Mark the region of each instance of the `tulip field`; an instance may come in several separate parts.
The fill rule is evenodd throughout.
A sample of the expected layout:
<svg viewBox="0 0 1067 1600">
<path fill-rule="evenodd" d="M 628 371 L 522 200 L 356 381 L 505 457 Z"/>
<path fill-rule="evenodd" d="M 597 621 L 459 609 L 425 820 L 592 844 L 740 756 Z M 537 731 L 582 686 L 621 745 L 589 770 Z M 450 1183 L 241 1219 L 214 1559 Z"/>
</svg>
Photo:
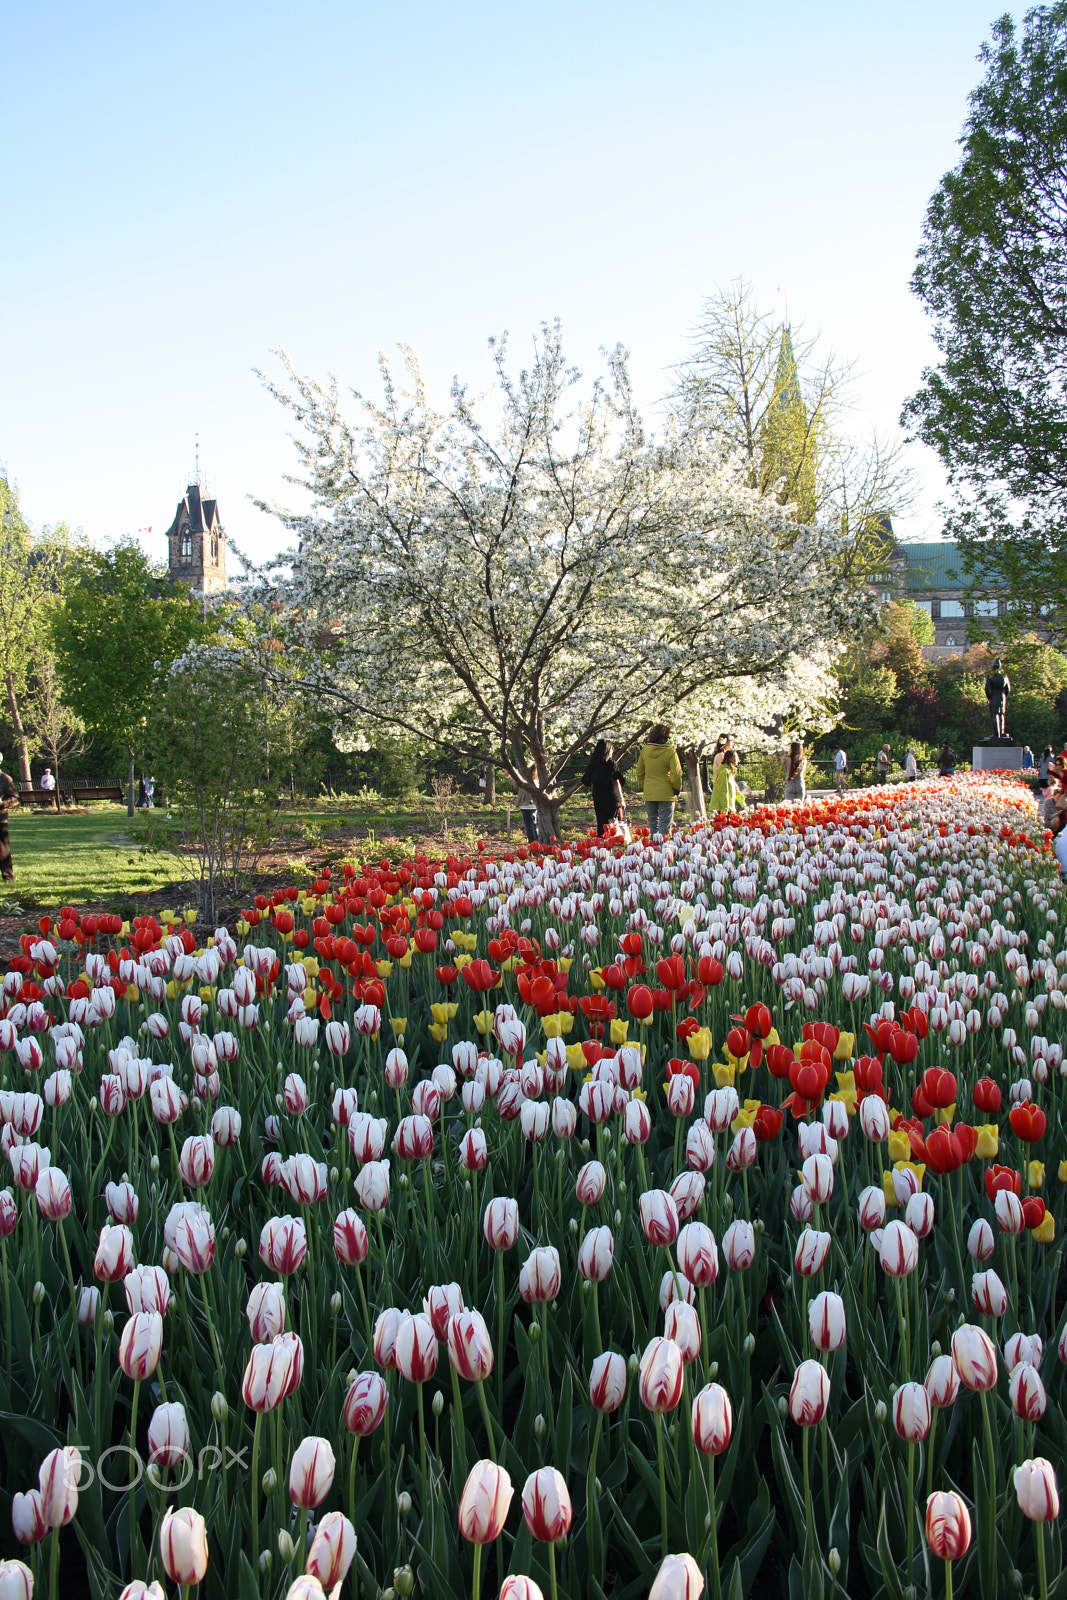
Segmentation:
<svg viewBox="0 0 1067 1600">
<path fill-rule="evenodd" d="M 202 929 L 190 911 L 124 921 L 67 907 L 23 939 L 0 1002 L 0 1140 L 10 1175 L 0 1201 L 1 1597 L 200 1595 L 220 1600 L 427 1595 L 435 1600 L 693 1600 L 697 1596 L 1066 1596 L 1057 1484 L 1067 1448 L 1067 1082 L 1067 899 L 1028 789 L 1008 776 L 975 775 L 718 818 L 667 841 L 606 839 L 446 858 L 348 863 L 248 904 L 229 928 Z"/>
</svg>

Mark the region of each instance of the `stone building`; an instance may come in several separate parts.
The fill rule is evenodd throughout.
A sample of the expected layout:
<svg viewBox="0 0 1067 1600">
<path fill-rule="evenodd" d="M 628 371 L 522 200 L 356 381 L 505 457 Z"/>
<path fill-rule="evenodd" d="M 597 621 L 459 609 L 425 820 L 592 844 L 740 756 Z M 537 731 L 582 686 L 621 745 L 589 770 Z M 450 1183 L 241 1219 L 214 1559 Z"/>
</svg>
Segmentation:
<svg viewBox="0 0 1067 1600">
<path fill-rule="evenodd" d="M 203 499 L 200 484 L 192 484 L 178 504 L 173 522 L 167 532 L 169 570 L 172 578 L 186 585 L 197 594 L 214 594 L 227 588 L 225 553 L 225 534 L 220 521 L 216 499 Z"/>
</svg>

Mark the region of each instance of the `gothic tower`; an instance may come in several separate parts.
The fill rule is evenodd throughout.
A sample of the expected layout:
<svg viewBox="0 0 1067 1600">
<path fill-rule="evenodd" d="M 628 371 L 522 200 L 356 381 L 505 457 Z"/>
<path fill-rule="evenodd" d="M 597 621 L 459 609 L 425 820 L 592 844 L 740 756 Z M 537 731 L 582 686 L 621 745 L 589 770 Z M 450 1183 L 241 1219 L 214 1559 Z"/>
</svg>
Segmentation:
<svg viewBox="0 0 1067 1600">
<path fill-rule="evenodd" d="M 189 486 L 177 507 L 175 517 L 167 533 L 170 576 L 197 593 L 210 594 L 220 592 L 227 587 L 225 556 L 225 537 L 215 499 L 203 499 L 199 483 Z"/>
</svg>

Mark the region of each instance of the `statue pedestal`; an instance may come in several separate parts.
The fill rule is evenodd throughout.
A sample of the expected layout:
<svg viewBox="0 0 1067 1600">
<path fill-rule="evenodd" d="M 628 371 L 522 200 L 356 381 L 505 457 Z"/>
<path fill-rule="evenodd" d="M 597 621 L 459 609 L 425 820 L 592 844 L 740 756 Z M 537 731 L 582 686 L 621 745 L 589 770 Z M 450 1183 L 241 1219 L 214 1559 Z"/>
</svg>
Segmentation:
<svg viewBox="0 0 1067 1600">
<path fill-rule="evenodd" d="M 1023 755 L 1022 748 L 1009 739 L 990 739 L 974 746 L 972 754 L 972 767 L 974 771 L 1000 769 L 1018 771 L 1022 769 Z"/>
</svg>

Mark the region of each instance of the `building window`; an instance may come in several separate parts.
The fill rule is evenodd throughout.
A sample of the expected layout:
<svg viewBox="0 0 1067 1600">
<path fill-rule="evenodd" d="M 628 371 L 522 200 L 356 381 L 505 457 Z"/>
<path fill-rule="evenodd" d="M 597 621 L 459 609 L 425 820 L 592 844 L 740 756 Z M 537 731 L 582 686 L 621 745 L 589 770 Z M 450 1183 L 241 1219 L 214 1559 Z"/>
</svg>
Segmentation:
<svg viewBox="0 0 1067 1600">
<path fill-rule="evenodd" d="M 928 616 L 932 616 L 932 602 L 928 600 L 916 600 L 914 603 L 917 609 L 924 612 Z"/>
<path fill-rule="evenodd" d="M 180 559 L 183 561 L 191 560 L 192 556 L 192 541 L 191 534 L 186 530 L 181 534 L 180 545 Z"/>
<path fill-rule="evenodd" d="M 948 636 L 945 642 L 948 647 L 956 647 L 956 640 L 954 636 Z"/>
<path fill-rule="evenodd" d="M 881 602 L 885 604 L 889 603 L 891 597 L 888 590 L 883 590 L 881 596 Z"/>
<path fill-rule="evenodd" d="M 994 618 L 998 616 L 998 602 L 995 600 L 977 600 L 974 604 L 974 615 L 980 617 Z"/>
<path fill-rule="evenodd" d="M 219 557 L 219 543 L 217 534 L 212 534 L 211 541 L 211 561 L 217 565 Z"/>
<path fill-rule="evenodd" d="M 962 603 L 956 600 L 943 600 L 940 604 L 940 614 L 942 619 L 952 618 L 961 620 L 965 615 L 964 607 Z"/>
</svg>

